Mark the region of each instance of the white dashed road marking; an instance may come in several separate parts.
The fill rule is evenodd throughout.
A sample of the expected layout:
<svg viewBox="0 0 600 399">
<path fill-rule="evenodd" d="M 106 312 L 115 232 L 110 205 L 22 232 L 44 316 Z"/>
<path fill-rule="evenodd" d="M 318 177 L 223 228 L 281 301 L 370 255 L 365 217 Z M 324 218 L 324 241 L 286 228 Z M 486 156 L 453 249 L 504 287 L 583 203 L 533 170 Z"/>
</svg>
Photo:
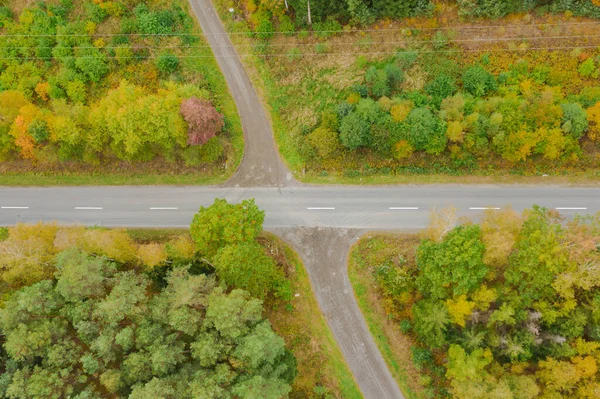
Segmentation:
<svg viewBox="0 0 600 399">
<path fill-rule="evenodd" d="M 468 209 L 473 210 L 500 210 L 500 208 L 498 207 L 471 207 Z"/>
<path fill-rule="evenodd" d="M 75 207 L 76 210 L 103 210 L 103 207 Z"/>
<path fill-rule="evenodd" d="M 148 209 L 153 210 L 178 210 L 178 207 L 151 207 Z"/>
<path fill-rule="evenodd" d="M 4 206 L 0 207 L 2 209 L 29 209 L 29 207 L 12 206 Z"/>
<path fill-rule="evenodd" d="M 335 207 L 307 207 L 307 210 L 335 210 Z"/>
<path fill-rule="evenodd" d="M 557 207 L 556 210 L 587 210 L 587 207 Z"/>
<path fill-rule="evenodd" d="M 389 207 L 390 210 L 417 210 L 420 208 L 416 207 Z"/>
</svg>

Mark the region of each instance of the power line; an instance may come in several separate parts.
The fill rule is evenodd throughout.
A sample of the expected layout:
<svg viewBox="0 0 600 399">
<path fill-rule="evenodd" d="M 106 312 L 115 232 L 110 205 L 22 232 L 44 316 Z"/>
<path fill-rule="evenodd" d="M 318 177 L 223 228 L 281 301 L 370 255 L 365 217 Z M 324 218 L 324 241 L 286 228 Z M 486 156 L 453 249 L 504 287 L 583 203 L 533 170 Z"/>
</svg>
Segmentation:
<svg viewBox="0 0 600 399">
<path fill-rule="evenodd" d="M 383 51 L 379 52 L 344 52 L 340 53 L 336 52 L 324 53 L 297 53 L 293 54 L 287 53 L 273 53 L 269 54 L 249 53 L 227 56 L 200 55 L 184 56 L 179 56 L 177 58 L 190 59 L 220 58 L 225 59 L 239 57 L 261 56 L 268 57 L 274 57 L 315 56 L 340 55 L 388 55 L 397 54 L 399 51 Z M 413 52 L 421 54 L 438 53 L 489 52 L 513 52 L 536 51 L 566 50 L 571 49 L 594 49 L 598 46 L 557 46 L 553 47 L 540 47 L 507 49 L 467 49 L 445 50 L 412 50 Z M 55 57 L 0 57 L 0 60 L 48 60 L 55 59 Z M 155 59 L 159 56 L 138 57 L 121 56 L 107 56 L 104 58 L 113 59 Z M 101 57 L 80 56 L 82 57 L 72 56 L 58 57 L 58 58 L 79 59 L 96 59 Z"/>
<path fill-rule="evenodd" d="M 577 39 L 584 40 L 592 38 L 600 38 L 600 35 L 591 35 L 583 37 L 579 36 L 533 36 L 509 37 L 489 39 L 485 38 L 461 39 L 448 39 L 448 43 L 460 43 L 483 42 L 487 43 L 513 41 L 531 40 L 572 39 Z M 258 45 L 256 42 L 252 44 L 244 44 L 220 46 L 200 45 L 202 46 L 187 46 L 183 45 L 179 46 L 140 46 L 140 48 L 149 49 L 189 49 L 222 48 L 253 47 Z M 339 45 L 361 45 L 361 43 L 352 43 L 348 42 L 346 43 L 265 43 L 259 45 L 264 47 L 295 47 L 314 46 L 318 44 L 325 44 L 334 46 Z M 406 40 L 404 41 L 395 41 L 375 42 L 371 43 L 379 45 L 383 44 L 387 45 L 392 44 L 411 44 L 434 43 L 438 40 Z M 91 46 L 68 46 L 64 48 L 75 50 L 88 49 L 115 49 L 124 48 L 121 46 L 105 46 L 101 47 Z M 0 47 L 0 49 L 53 49 L 58 46 L 14 46 Z"/>
<path fill-rule="evenodd" d="M 509 29 L 523 27 L 560 26 L 568 26 L 600 24 L 600 21 L 582 21 L 580 22 L 570 22 L 527 24 L 495 25 L 461 25 L 438 27 L 412 27 L 408 26 L 395 28 L 367 29 L 335 30 L 307 30 L 308 33 L 349 33 L 372 32 L 383 32 L 409 30 L 435 30 L 467 30 L 476 29 L 499 28 Z M 244 35 L 248 36 L 253 35 L 286 34 L 292 33 L 297 35 L 301 32 L 277 31 L 258 32 L 252 31 L 245 32 L 210 32 L 188 33 L 166 33 L 156 34 L 134 33 L 94 34 L 95 35 L 81 34 L 2 34 L 0 38 L 21 37 L 126 37 L 137 36 L 160 37 L 195 36 L 228 35 Z"/>
</svg>

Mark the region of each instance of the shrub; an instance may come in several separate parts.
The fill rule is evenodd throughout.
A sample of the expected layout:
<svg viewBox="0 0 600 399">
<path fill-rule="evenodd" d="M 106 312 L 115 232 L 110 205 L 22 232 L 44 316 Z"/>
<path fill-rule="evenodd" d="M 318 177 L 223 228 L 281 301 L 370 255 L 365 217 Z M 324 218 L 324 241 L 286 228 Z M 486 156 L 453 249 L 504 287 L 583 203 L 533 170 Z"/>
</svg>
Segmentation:
<svg viewBox="0 0 600 399">
<path fill-rule="evenodd" d="M 324 127 L 320 127 L 309 134 L 307 138 L 309 142 L 315 149 L 320 157 L 327 159 L 338 155 L 342 149 L 339 138 L 338 133 L 331 129 Z"/>
<path fill-rule="evenodd" d="M 85 103 L 87 95 L 86 89 L 86 85 L 82 81 L 78 80 L 74 80 L 66 84 L 66 93 L 69 98 L 72 102 L 77 104 L 81 104 Z"/>
<path fill-rule="evenodd" d="M 279 19 L 279 25 L 278 30 L 283 33 L 287 36 L 292 36 L 295 30 L 294 24 L 289 16 L 284 14 L 284 15 L 280 16 Z"/>
<path fill-rule="evenodd" d="M 598 71 L 595 64 L 594 59 L 593 60 L 592 56 L 579 65 L 578 70 L 579 74 L 584 77 L 592 77 L 597 78 L 598 76 Z"/>
<path fill-rule="evenodd" d="M 428 108 L 416 108 L 411 111 L 406 120 L 407 132 L 408 140 L 413 147 L 417 150 L 424 150 L 428 153 L 433 154 L 438 154 L 444 151 L 447 142 L 447 138 L 445 132 L 445 126 Z"/>
<path fill-rule="evenodd" d="M 401 140 L 395 144 L 394 149 L 394 157 L 399 160 L 401 160 L 409 157 L 414 153 L 414 149 L 410 143 L 406 140 Z"/>
<path fill-rule="evenodd" d="M 404 80 L 404 74 L 401 68 L 397 65 L 393 63 L 389 63 L 384 66 L 384 70 L 387 76 L 388 85 L 392 91 Z"/>
<path fill-rule="evenodd" d="M 425 87 L 425 92 L 431 96 L 438 107 L 441 104 L 442 100 L 453 95 L 457 89 L 454 79 L 444 73 L 440 74 L 432 81 Z"/>
<path fill-rule="evenodd" d="M 262 40 L 267 40 L 273 37 L 274 33 L 273 25 L 271 19 L 271 13 L 269 12 L 260 11 L 256 14 L 259 14 L 258 19 L 258 24 L 256 25 L 255 32 L 257 33 L 257 37 Z"/>
<path fill-rule="evenodd" d="M 205 163 L 213 163 L 217 161 L 222 157 L 224 153 L 224 149 L 222 144 L 218 137 L 213 137 L 204 144 L 200 146 L 199 151 L 199 156 L 201 161 Z"/>
<path fill-rule="evenodd" d="M 342 119 L 340 127 L 340 138 L 343 145 L 350 150 L 354 150 L 359 147 L 367 145 L 370 131 L 371 128 L 369 122 L 360 117 L 356 112 L 352 112 Z"/>
<path fill-rule="evenodd" d="M 206 143 L 220 132 L 224 125 L 224 118 L 210 102 L 202 100 L 196 97 L 191 97 L 181 103 L 180 111 L 184 119 L 188 124 L 188 144 L 193 145 L 201 145 Z"/>
<path fill-rule="evenodd" d="M 561 127 L 564 133 L 568 134 L 575 139 L 580 139 L 588 127 L 587 113 L 579 103 L 562 103 L 561 107 L 563 111 L 562 125 Z"/>
<path fill-rule="evenodd" d="M 342 27 L 338 21 L 333 18 L 329 17 L 325 22 L 318 22 L 313 24 L 313 31 L 317 37 L 322 38 L 326 38 L 331 36 L 336 33 L 341 31 Z"/>
<path fill-rule="evenodd" d="M 156 62 L 156 66 L 158 70 L 164 74 L 170 74 L 174 72 L 178 69 L 179 64 L 179 60 L 177 56 L 173 54 L 167 53 L 163 53 L 157 57 Z"/>
<path fill-rule="evenodd" d="M 258 244 L 253 242 L 225 246 L 218 251 L 213 260 L 217 274 L 220 280 L 231 286 L 243 289 L 249 292 L 253 297 L 264 298 L 278 286 L 285 278 L 281 270 L 278 270 L 274 260 L 265 254 L 263 248 Z"/>
<path fill-rule="evenodd" d="M 480 97 L 492 91 L 496 90 L 496 82 L 494 76 L 479 65 L 477 65 L 467 69 L 463 75 L 463 86 L 467 92 Z"/>
<path fill-rule="evenodd" d="M 414 103 L 409 100 L 403 100 L 390 108 L 390 113 L 394 121 L 401 122 L 405 120 L 411 111 L 414 107 Z"/>
<path fill-rule="evenodd" d="M 365 79 L 366 85 L 371 95 L 377 98 L 384 96 L 388 96 L 390 93 L 390 88 L 387 74 L 384 70 L 380 70 L 375 67 L 371 67 L 366 71 Z"/>
<path fill-rule="evenodd" d="M 430 350 L 426 348 L 417 347 L 412 345 L 411 350 L 411 355 L 413 362 L 417 368 L 417 369 L 421 370 L 425 366 L 433 363 L 433 356 Z"/>
</svg>

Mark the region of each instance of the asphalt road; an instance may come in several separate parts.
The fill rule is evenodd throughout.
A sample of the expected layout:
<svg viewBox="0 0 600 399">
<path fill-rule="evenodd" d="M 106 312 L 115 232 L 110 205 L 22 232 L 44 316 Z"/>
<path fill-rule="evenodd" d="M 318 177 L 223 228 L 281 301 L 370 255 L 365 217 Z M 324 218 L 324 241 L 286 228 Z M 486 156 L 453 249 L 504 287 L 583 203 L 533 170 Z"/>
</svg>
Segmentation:
<svg viewBox="0 0 600 399">
<path fill-rule="evenodd" d="M 476 215 L 483 208 L 511 205 L 518 212 L 535 204 L 558 210 L 567 216 L 577 213 L 588 214 L 600 211 L 600 188 L 438 185 L 434 186 L 390 186 L 386 187 L 328 186 L 303 186 L 284 188 L 162 187 L 122 187 L 0 188 L 0 224 L 9 225 L 19 221 L 55 220 L 61 223 L 110 226 L 145 227 L 187 227 L 200 206 L 208 206 L 217 198 L 225 198 L 232 203 L 254 197 L 259 207 L 266 211 L 265 228 L 308 227 L 329 227 L 363 229 L 414 229 L 426 226 L 431 210 L 453 205 L 460 215 Z"/>
<path fill-rule="evenodd" d="M 289 170 L 284 165 L 280 157 L 275 144 L 271 127 L 264 110 L 240 60 L 210 0 L 188 0 L 210 45 L 236 104 L 241 120 L 244 132 L 244 155 L 241 163 L 235 174 L 225 185 L 231 186 L 248 187 L 282 187 L 292 185 L 296 182 Z"/>
</svg>

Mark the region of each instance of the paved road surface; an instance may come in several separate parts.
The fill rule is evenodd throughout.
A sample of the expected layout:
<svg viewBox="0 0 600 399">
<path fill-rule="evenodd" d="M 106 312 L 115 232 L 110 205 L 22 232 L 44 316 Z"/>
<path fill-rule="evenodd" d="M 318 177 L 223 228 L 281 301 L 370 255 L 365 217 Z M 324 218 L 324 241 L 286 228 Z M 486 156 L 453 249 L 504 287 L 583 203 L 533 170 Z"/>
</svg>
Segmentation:
<svg viewBox="0 0 600 399">
<path fill-rule="evenodd" d="M 57 220 L 62 223 L 78 223 L 90 225 L 141 227 L 187 227 L 200 205 L 208 206 L 217 198 L 225 198 L 233 203 L 248 198 L 255 198 L 258 205 L 266 211 L 265 228 L 295 227 L 331 227 L 361 229 L 416 229 L 426 226 L 431 209 L 452 205 L 456 207 L 460 215 L 474 215 L 481 212 L 480 208 L 512 205 L 514 209 L 520 211 L 535 204 L 559 209 L 567 216 L 577 213 L 595 213 L 600 211 L 600 188 L 438 185 L 434 186 L 343 187 L 319 186 L 303 186 L 283 188 L 157 187 L 98 187 L 20 188 L 0 187 L 0 225 L 13 224 L 17 221 Z"/>
<path fill-rule="evenodd" d="M 292 175 L 282 162 L 274 143 L 272 129 L 254 89 L 222 25 L 210 0 L 188 0 L 191 6 L 211 47 L 237 106 L 244 132 L 245 146 L 243 160 L 235 175 L 225 184 L 229 186 L 252 187 L 284 187 L 296 183 Z"/>
</svg>

